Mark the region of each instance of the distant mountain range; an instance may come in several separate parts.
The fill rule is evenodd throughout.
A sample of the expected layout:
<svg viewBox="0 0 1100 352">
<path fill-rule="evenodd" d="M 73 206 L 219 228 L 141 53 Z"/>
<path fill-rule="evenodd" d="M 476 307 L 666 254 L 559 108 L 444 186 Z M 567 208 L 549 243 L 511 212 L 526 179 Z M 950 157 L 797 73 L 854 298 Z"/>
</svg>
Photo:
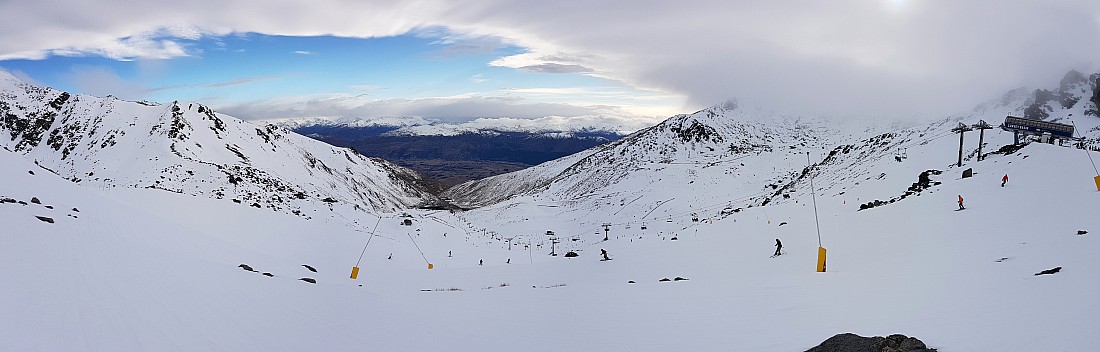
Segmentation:
<svg viewBox="0 0 1100 352">
<path fill-rule="evenodd" d="M 518 170 L 579 152 L 621 138 L 624 134 L 619 126 L 540 126 L 530 120 L 506 119 L 482 119 L 460 124 L 445 123 L 418 118 L 384 118 L 386 119 L 301 120 L 282 122 L 281 125 L 298 133 L 337 146 L 352 148 L 366 156 L 382 158 L 420 172 L 429 180 L 435 181 L 437 189 L 444 189 L 459 183 Z"/>
</svg>

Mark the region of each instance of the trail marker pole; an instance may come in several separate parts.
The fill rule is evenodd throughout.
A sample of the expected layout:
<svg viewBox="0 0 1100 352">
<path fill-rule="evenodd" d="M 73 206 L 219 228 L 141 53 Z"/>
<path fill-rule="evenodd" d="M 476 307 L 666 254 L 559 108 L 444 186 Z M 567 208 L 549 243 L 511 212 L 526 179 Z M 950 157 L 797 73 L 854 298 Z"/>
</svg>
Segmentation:
<svg viewBox="0 0 1100 352">
<path fill-rule="evenodd" d="M 356 264 L 353 268 L 351 273 L 350 278 L 354 280 L 357 279 L 359 269 L 358 265 L 360 264 L 361 260 L 365 253 L 366 248 L 373 237 L 376 230 L 381 220 L 380 216 L 371 232 L 358 260 Z"/>
<path fill-rule="evenodd" d="M 819 221 L 816 201 L 815 188 L 813 182 L 813 172 L 812 170 L 813 166 L 810 162 L 810 153 L 807 151 L 808 173 L 810 177 L 811 188 L 811 192 L 815 217 L 815 222 L 819 244 L 817 264 L 817 272 L 826 272 L 826 249 L 822 246 Z"/>
</svg>

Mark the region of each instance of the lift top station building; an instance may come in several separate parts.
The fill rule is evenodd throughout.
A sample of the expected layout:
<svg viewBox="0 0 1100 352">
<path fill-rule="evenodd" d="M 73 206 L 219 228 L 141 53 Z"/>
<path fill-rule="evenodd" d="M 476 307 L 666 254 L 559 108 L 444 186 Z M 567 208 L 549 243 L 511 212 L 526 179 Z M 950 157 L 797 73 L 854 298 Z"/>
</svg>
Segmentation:
<svg viewBox="0 0 1100 352">
<path fill-rule="evenodd" d="M 1014 136 L 1014 143 L 1020 144 L 1020 135 L 1033 135 L 1040 136 L 1040 141 L 1044 143 L 1052 143 L 1052 138 L 1063 140 L 1077 140 L 1073 137 L 1074 133 L 1074 126 L 1070 125 L 1034 119 L 1022 118 L 1021 117 L 1007 116 L 1004 122 L 1000 127 L 1004 130 L 1013 132 Z"/>
</svg>

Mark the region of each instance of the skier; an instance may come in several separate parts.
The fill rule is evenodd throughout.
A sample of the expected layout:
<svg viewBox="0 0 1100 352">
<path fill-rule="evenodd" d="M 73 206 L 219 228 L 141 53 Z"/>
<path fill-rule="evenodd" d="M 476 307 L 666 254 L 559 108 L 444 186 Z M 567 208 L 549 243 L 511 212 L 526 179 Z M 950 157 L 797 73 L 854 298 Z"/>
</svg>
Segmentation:
<svg viewBox="0 0 1100 352">
<path fill-rule="evenodd" d="M 963 197 L 960 196 L 962 195 L 958 195 L 958 201 L 959 209 L 957 210 L 964 210 L 965 208 L 963 204 Z"/>
<path fill-rule="evenodd" d="M 483 259 L 480 259 L 479 262 L 479 266 L 483 266 Z"/>
<path fill-rule="evenodd" d="M 1002 178 L 1001 188 L 1002 186 L 1003 188 L 1008 181 L 1008 176 L 1006 173 Z"/>
<path fill-rule="evenodd" d="M 782 244 L 780 240 L 776 238 L 776 242 L 775 246 L 777 247 L 775 252 L 773 256 L 777 256 L 781 255 Z"/>
<path fill-rule="evenodd" d="M 601 255 L 603 256 L 603 260 L 610 260 L 610 258 L 608 256 L 608 252 L 604 249 L 601 248 Z"/>
</svg>

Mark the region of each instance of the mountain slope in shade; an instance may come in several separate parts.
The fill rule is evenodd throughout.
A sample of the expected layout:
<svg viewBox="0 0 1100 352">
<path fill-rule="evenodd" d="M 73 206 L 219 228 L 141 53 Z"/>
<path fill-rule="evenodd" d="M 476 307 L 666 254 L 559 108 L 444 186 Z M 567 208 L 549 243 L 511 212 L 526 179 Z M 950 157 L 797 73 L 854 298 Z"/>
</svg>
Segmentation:
<svg viewBox="0 0 1100 352">
<path fill-rule="evenodd" d="M 419 184 L 421 178 L 415 172 L 379 159 L 368 158 L 348 149 L 332 147 L 295 134 L 274 125 L 255 125 L 218 113 L 201 104 L 181 102 L 166 104 L 139 103 L 67 93 L 23 83 L 9 74 L 0 71 L 0 136 L 0 144 L 73 182 L 105 188 L 152 188 L 195 196 L 229 200 L 243 204 L 302 215 L 340 203 L 361 211 L 388 212 L 435 201 Z"/>
</svg>

